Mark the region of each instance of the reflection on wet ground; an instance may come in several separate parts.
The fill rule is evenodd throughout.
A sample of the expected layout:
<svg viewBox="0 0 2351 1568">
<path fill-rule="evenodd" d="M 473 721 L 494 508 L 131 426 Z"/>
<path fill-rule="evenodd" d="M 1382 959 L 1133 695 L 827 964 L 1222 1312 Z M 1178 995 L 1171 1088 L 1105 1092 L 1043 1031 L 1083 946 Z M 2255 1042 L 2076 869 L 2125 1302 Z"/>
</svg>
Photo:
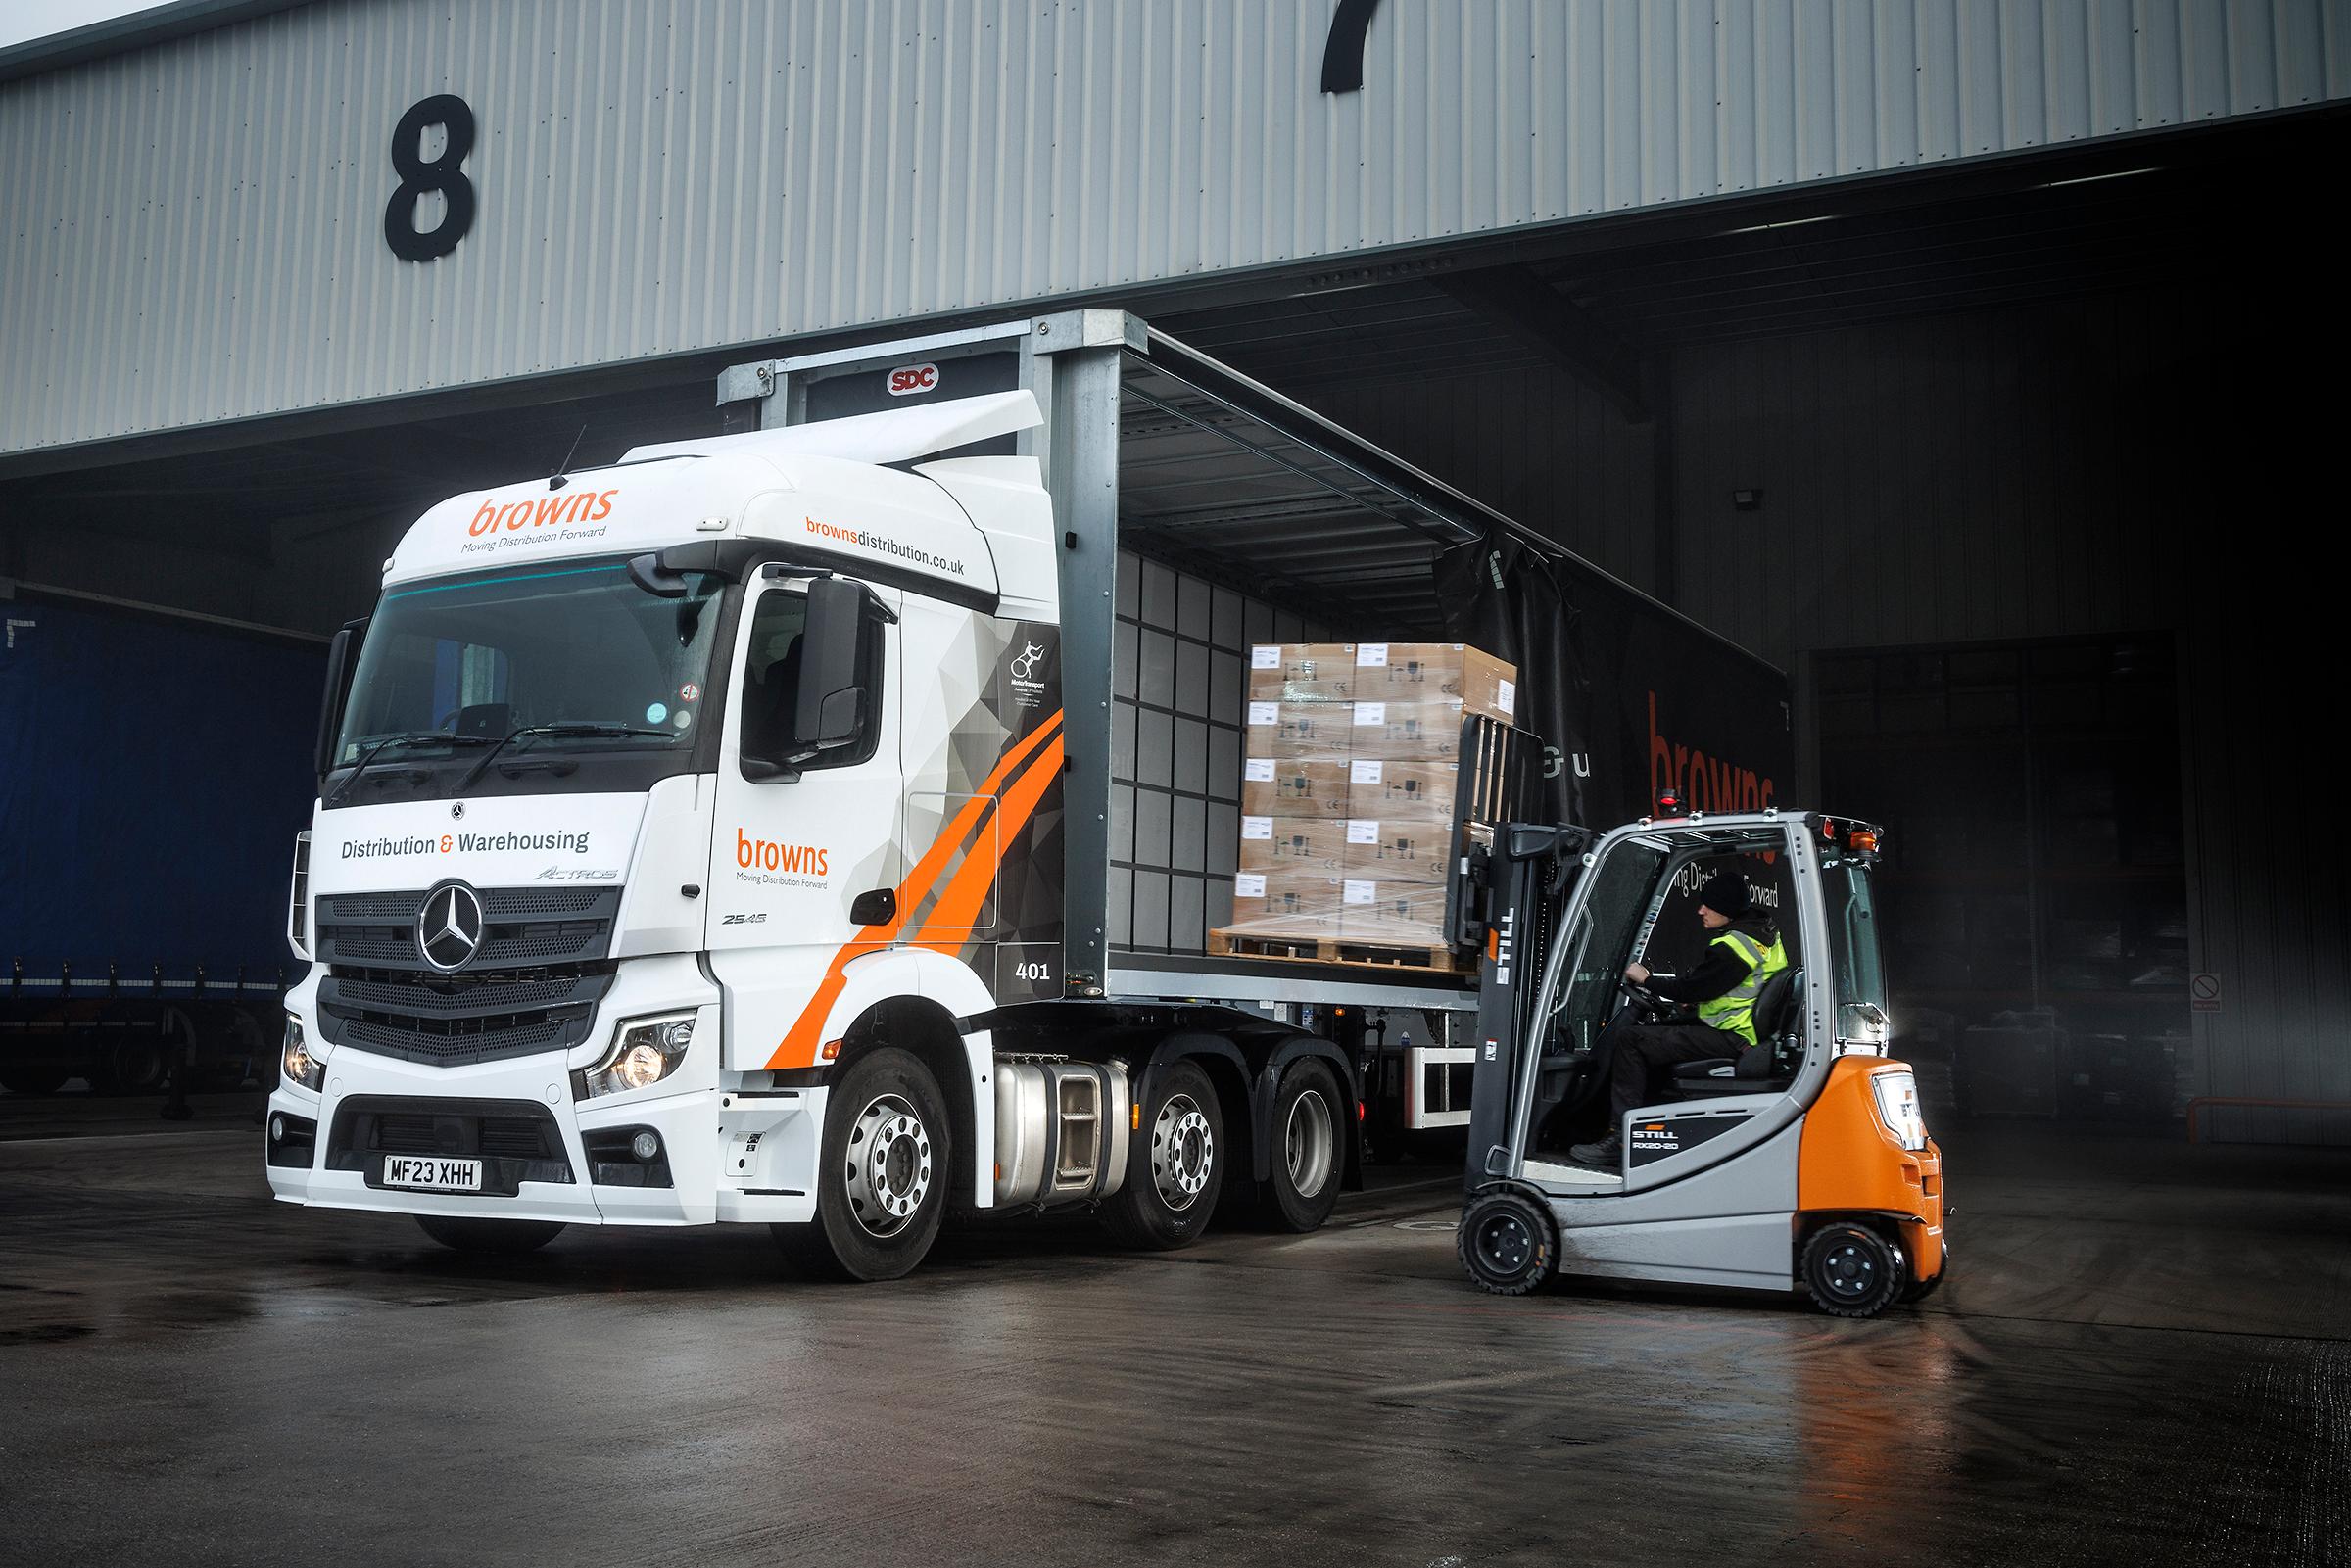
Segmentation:
<svg viewBox="0 0 2351 1568">
<path fill-rule="evenodd" d="M 2223 1149 L 1983 1122 L 1950 1133 L 1957 1269 L 1942 1294 L 1872 1323 L 1843 1323 L 1780 1299 L 1575 1286 L 1510 1303 L 1470 1292 L 1452 1259 L 1448 1169 L 1400 1166 L 1311 1238 L 1230 1230 L 1181 1255 L 1123 1255 L 1080 1219 L 976 1227 L 948 1237 L 924 1272 L 888 1288 L 827 1287 L 792 1279 L 761 1231 L 571 1232 L 532 1259 L 481 1263 L 439 1252 L 405 1220 L 288 1209 L 265 1198 L 252 1124 L 229 1105 L 184 1128 L 0 1141 L 0 1404 L 12 1560 L 817 1562 L 1536 1563 L 1822 1558 L 2001 1562 L 2339 1562 L 2351 1507 L 2351 1153 Z"/>
</svg>

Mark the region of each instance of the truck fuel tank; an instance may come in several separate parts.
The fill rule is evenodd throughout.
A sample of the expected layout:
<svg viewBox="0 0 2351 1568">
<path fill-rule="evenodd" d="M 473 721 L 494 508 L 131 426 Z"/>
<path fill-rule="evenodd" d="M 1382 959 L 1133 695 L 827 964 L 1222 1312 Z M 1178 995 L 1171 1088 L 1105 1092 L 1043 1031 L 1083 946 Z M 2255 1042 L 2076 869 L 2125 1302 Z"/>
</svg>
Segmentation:
<svg viewBox="0 0 2351 1568">
<path fill-rule="evenodd" d="M 998 1057 L 996 1064 L 996 1166 L 994 1199 L 997 1206 L 1049 1205 L 1111 1196 L 1124 1184 L 1131 1117 L 1131 1084 L 1124 1063 L 1094 1064 L 1049 1059 Z"/>
</svg>

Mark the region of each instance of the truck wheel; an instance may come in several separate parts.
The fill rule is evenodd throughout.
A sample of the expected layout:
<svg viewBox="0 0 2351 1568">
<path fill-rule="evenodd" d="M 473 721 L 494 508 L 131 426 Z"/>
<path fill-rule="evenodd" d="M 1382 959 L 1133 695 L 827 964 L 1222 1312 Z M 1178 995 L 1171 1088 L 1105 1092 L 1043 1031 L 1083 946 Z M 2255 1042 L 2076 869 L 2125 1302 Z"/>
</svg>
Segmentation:
<svg viewBox="0 0 2351 1568">
<path fill-rule="evenodd" d="M 1327 1220 L 1337 1201 L 1344 1160 L 1340 1117 L 1341 1095 L 1335 1078 L 1324 1064 L 1308 1060 L 1292 1067 L 1284 1075 L 1276 1095 L 1271 1121 L 1274 1141 L 1267 1189 L 1271 1196 L 1271 1215 L 1280 1228 L 1299 1234 L 1316 1230 Z"/>
<path fill-rule="evenodd" d="M 1555 1271 L 1558 1251 L 1552 1217 L 1541 1205 L 1521 1193 L 1505 1189 L 1482 1193 L 1469 1203 L 1457 1229 L 1457 1255 L 1472 1281 L 1488 1293 L 1513 1297 L 1526 1295 L 1543 1285 Z"/>
<path fill-rule="evenodd" d="M 884 1047 L 858 1060 L 830 1096 L 820 1162 L 816 1218 L 810 1223 L 771 1227 L 786 1256 L 804 1270 L 858 1282 L 901 1278 L 919 1264 L 936 1237 L 946 1203 L 950 1167 L 943 1102 L 933 1075 L 920 1060 L 901 1050 Z"/>
<path fill-rule="evenodd" d="M 1805 1243 L 1800 1273 L 1816 1307 L 1829 1314 L 1857 1319 L 1875 1316 L 1899 1296 L 1907 1279 L 1906 1259 L 1900 1248 L 1865 1226 L 1847 1221 L 1823 1225 Z"/>
<path fill-rule="evenodd" d="M 57 1093 L 72 1074 L 66 1069 L 21 1067 L 0 1071 L 0 1087 L 16 1094 L 30 1096 L 46 1096 Z"/>
<path fill-rule="evenodd" d="M 1188 1245 L 1204 1231 L 1222 1191 L 1225 1152 L 1220 1104 L 1205 1071 L 1194 1063 L 1181 1060 L 1159 1075 L 1149 1104 L 1143 1107 L 1140 1133 L 1130 1140 L 1128 1170 L 1121 1190 L 1104 1206 L 1104 1222 L 1115 1236 L 1130 1247 L 1167 1250 Z"/>
<path fill-rule="evenodd" d="M 105 1095 L 137 1096 L 162 1092 L 170 1069 L 170 1055 L 164 1038 L 129 1038 L 101 1054 L 95 1086 Z"/>
<path fill-rule="evenodd" d="M 435 1241 L 457 1252 L 480 1256 L 520 1256 L 544 1247 L 565 1228 L 562 1222 L 428 1215 L 419 1215 L 418 1222 L 423 1231 Z"/>
</svg>

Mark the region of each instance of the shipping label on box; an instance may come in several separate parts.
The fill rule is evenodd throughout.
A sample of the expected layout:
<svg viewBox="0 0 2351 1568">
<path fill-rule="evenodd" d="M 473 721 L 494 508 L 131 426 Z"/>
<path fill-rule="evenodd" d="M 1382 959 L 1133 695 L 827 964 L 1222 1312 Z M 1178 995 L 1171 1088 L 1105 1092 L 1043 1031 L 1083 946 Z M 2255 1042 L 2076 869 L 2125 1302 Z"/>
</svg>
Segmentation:
<svg viewBox="0 0 2351 1568">
<path fill-rule="evenodd" d="M 1375 818 L 1404 815 L 1450 823 L 1454 815 L 1458 764 L 1452 761 L 1391 761 L 1377 758 L 1352 758 L 1349 770 L 1349 817 Z"/>
<path fill-rule="evenodd" d="M 1341 819 L 1244 814 L 1241 818 L 1239 870 L 1255 872 L 1316 868 L 1333 876 L 1343 869 L 1345 858 L 1345 821 Z"/>
<path fill-rule="evenodd" d="M 1443 761 L 1458 758 L 1464 704 L 1457 696 L 1424 700 L 1403 701 L 1358 701 L 1354 703 L 1350 759 L 1408 761 Z"/>
<path fill-rule="evenodd" d="M 1256 644 L 1251 651 L 1247 694 L 1251 701 L 1322 702 L 1346 702 L 1354 699 L 1357 676 L 1355 667 L 1356 645 L 1349 643 L 1312 643 L 1304 644 Z"/>
<path fill-rule="evenodd" d="M 1251 757 L 1243 763 L 1242 813 L 1269 816 L 1282 814 L 1345 819 L 1349 813 L 1350 778 L 1347 763 L 1273 757 Z"/>
<path fill-rule="evenodd" d="M 1449 863 L 1450 823 L 1415 818 L 1359 819 L 1346 821 L 1345 869 L 1350 878 L 1420 882 L 1445 880 Z"/>
<path fill-rule="evenodd" d="M 1473 647 L 1450 643 L 1357 643 L 1355 700 L 1426 701 L 1444 697 L 1460 697 L 1468 711 L 1508 721 L 1513 718 L 1515 670 L 1512 665 Z"/>
</svg>

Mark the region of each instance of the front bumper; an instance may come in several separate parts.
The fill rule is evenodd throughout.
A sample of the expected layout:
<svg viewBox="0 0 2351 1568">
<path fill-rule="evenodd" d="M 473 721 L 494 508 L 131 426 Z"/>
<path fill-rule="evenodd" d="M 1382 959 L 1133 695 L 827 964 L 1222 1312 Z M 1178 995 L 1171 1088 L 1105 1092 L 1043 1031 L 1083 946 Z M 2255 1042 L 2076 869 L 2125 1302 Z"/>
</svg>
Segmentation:
<svg viewBox="0 0 2351 1568">
<path fill-rule="evenodd" d="M 651 958 L 623 966 L 588 1043 L 569 1051 L 445 1068 L 339 1047 L 326 1056 L 323 1093 L 312 1095 L 280 1077 L 269 1099 L 269 1114 L 314 1124 L 308 1152 L 286 1146 L 264 1165 L 274 1197 L 290 1203 L 374 1212 L 600 1224 L 683 1225 L 710 1223 L 719 1217 L 721 1009 L 693 960 Z M 574 1071 L 600 1060 L 622 1022 L 689 1009 L 696 1014 L 696 1040 L 673 1075 L 644 1090 L 574 1101 Z M 380 1153 L 365 1146 L 366 1118 L 388 1115 L 408 1119 L 412 1130 L 430 1126 L 455 1146 L 400 1151 L 483 1157 L 485 1186 L 511 1190 L 456 1194 L 382 1187 Z M 600 1130 L 651 1129 L 661 1141 L 670 1186 L 599 1184 L 589 1139 Z M 504 1134 L 539 1132 L 530 1159 L 498 1160 L 487 1125 L 494 1120 Z M 288 1000 L 302 1014 L 304 986 Z"/>
</svg>

